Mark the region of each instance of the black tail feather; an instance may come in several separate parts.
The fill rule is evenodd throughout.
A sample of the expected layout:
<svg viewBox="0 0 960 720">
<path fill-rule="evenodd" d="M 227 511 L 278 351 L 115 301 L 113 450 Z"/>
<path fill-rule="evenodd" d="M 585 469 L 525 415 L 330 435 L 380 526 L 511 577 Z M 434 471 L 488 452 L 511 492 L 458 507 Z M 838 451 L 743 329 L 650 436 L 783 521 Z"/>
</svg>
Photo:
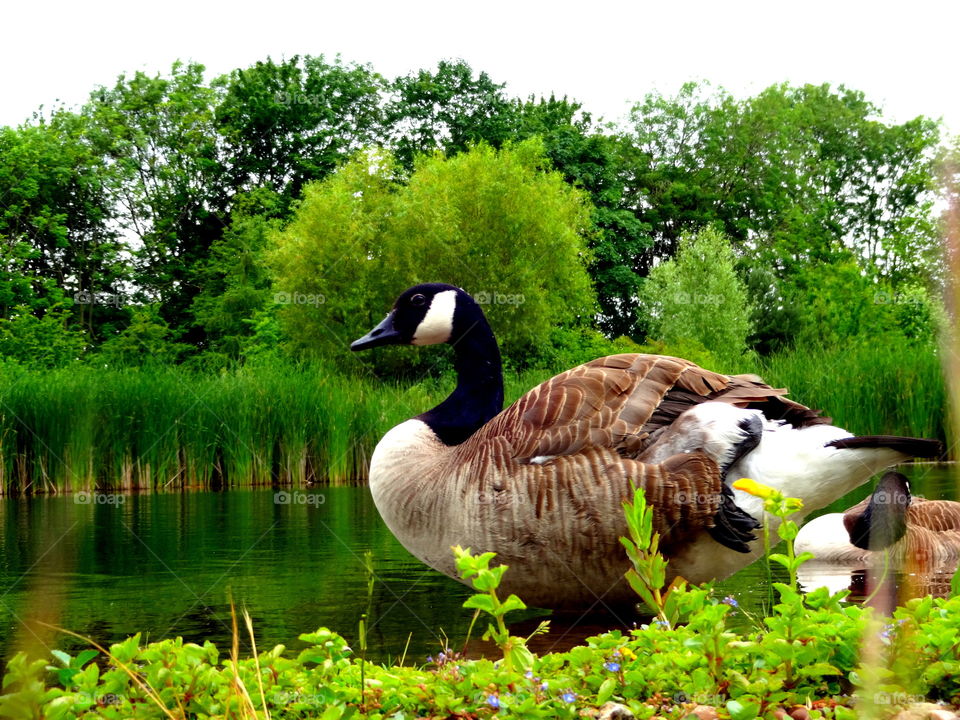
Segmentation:
<svg viewBox="0 0 960 720">
<path fill-rule="evenodd" d="M 873 436 L 858 436 L 840 439 L 829 442 L 825 446 L 843 449 L 884 448 L 894 450 L 913 457 L 927 459 L 941 459 L 944 455 L 944 447 L 939 441 L 929 439 L 882 435 Z"/>
</svg>

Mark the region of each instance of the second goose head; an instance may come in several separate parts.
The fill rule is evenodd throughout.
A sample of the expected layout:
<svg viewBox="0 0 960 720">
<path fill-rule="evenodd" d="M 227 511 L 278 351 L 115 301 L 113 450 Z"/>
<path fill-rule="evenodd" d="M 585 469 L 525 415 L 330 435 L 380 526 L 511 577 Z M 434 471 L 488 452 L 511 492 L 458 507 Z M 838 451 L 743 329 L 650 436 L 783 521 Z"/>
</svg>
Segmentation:
<svg viewBox="0 0 960 720">
<path fill-rule="evenodd" d="M 907 479 L 902 474 L 892 471 L 886 473 L 878 484 L 865 509 L 860 510 L 860 505 L 850 509 L 843 515 L 843 523 L 849 535 L 851 544 L 861 549 L 875 551 L 884 549 L 899 541 L 907 532 L 907 511 L 911 503 L 911 496 Z"/>
</svg>

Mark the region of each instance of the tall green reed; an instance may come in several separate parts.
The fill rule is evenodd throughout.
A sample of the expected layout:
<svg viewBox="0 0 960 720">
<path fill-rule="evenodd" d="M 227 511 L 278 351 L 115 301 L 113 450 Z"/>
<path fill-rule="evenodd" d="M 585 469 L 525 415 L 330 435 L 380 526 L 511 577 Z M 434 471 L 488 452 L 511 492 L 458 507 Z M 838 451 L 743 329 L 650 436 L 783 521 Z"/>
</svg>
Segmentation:
<svg viewBox="0 0 960 720">
<path fill-rule="evenodd" d="M 346 484 L 365 480 L 368 460 L 378 439 L 391 427 L 432 407 L 452 390 L 455 379 L 449 375 L 420 382 L 402 382 L 344 374 L 319 364 L 262 363 L 216 374 L 195 372 L 175 367 L 112 369 L 78 366 L 45 372 L 0 363 L 0 492 L 70 492 L 89 488 L 137 489 L 319 483 Z M 936 350 L 931 346 L 909 346 L 878 342 L 875 346 L 857 345 L 841 349 L 799 350 L 765 359 L 758 370 L 770 384 L 789 387 L 792 398 L 832 415 L 836 423 L 858 433 L 889 433 L 944 438 L 946 418 L 946 392 Z M 505 395 L 507 404 L 554 373 L 545 369 L 505 374 Z"/>
</svg>

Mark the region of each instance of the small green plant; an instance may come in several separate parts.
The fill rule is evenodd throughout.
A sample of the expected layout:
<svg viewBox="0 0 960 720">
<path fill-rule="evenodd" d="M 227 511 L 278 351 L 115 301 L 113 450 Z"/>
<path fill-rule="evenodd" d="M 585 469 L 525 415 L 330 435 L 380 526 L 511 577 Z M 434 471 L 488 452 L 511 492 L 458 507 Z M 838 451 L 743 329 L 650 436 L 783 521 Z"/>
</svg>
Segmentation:
<svg viewBox="0 0 960 720">
<path fill-rule="evenodd" d="M 790 578 L 790 587 L 795 593 L 798 589 L 797 578 L 797 570 L 804 563 L 814 558 L 812 553 L 806 552 L 799 556 L 795 555 L 794 542 L 798 533 L 798 524 L 786 518 L 804 508 L 802 500 L 784 496 L 781 492 L 750 479 L 742 478 L 733 483 L 734 488 L 748 493 L 764 500 L 764 512 L 781 519 L 777 529 L 779 537 L 786 543 L 786 554 L 768 552 L 768 559 L 783 565 L 788 571 Z"/>
<path fill-rule="evenodd" d="M 492 640 L 503 652 L 504 669 L 516 671 L 531 671 L 535 659 L 526 644 L 529 639 L 511 636 L 505 624 L 504 617 L 508 612 L 526 609 L 526 605 L 514 594 L 510 594 L 503 602 L 498 598 L 497 589 L 508 566 L 502 565 L 491 568 L 489 563 L 496 555 L 491 551 L 474 556 L 469 548 L 465 549 L 456 545 L 453 549 L 457 569 L 461 577 L 470 581 L 478 592 L 464 602 L 463 607 L 486 613 L 491 616 L 494 622 L 489 625 L 483 636 L 483 640 Z M 531 636 L 546 632 L 549 627 L 548 621 L 543 621 Z"/>
<path fill-rule="evenodd" d="M 659 534 L 653 531 L 653 509 L 647 506 L 642 488 L 635 488 L 633 502 L 623 501 L 623 507 L 630 537 L 620 537 L 622 543 L 633 566 L 625 575 L 631 587 L 658 617 L 659 621 L 667 627 L 674 627 L 680 618 L 681 610 L 680 600 L 686 589 L 686 581 L 679 577 L 675 578 L 665 592 L 661 591 L 665 584 L 667 562 L 659 552 Z"/>
</svg>

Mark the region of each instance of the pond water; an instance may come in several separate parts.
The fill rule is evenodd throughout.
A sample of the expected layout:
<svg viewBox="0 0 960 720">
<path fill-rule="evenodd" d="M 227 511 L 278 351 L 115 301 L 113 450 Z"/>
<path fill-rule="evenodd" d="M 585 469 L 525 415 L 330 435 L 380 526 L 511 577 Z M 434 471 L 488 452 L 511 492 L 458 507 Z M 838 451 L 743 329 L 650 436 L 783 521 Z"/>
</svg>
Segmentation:
<svg viewBox="0 0 960 720">
<path fill-rule="evenodd" d="M 60 496 L 0 500 L 0 659 L 25 643 L 76 651 L 84 641 L 45 629 L 37 620 L 68 629 L 102 643 L 115 642 L 142 630 L 145 641 L 178 636 L 197 643 L 209 638 L 226 653 L 231 637 L 230 599 L 251 614 L 259 649 L 281 643 L 299 649 L 298 635 L 324 625 L 344 635 L 355 649 L 360 615 L 369 609 L 368 658 L 380 661 L 397 659 L 406 652 L 407 661 L 420 662 L 443 647 L 445 636 L 455 648 L 464 641 L 472 614 L 460 606 L 470 593 L 466 587 L 422 565 L 399 545 L 382 522 L 365 487 L 290 489 L 276 502 L 276 491 L 263 489 L 84 497 Z M 614 627 L 627 627 L 646 618 L 620 610 L 616 614 L 580 613 L 553 617 L 551 632 L 537 641 L 537 650 L 565 649 L 585 637 Z M 768 598 L 767 567 L 761 561 L 720 584 L 719 592 L 736 596 L 744 608 L 761 610 Z M 949 466 L 927 465 L 906 466 L 915 493 L 934 498 L 959 499 Z M 530 611 L 516 623 L 516 632 L 533 629 L 545 611 Z M 872 487 L 865 486 L 828 509 L 841 510 L 870 493 Z M 365 569 L 365 552 L 371 552 L 372 575 Z"/>
</svg>

